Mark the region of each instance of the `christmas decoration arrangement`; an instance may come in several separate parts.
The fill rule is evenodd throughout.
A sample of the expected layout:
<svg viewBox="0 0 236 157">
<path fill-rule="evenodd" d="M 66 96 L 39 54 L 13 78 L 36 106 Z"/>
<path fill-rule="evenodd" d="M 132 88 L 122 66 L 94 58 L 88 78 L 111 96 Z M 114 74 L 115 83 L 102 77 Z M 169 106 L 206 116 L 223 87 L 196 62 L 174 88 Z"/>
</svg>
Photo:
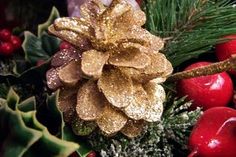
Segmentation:
<svg viewBox="0 0 236 157">
<path fill-rule="evenodd" d="M 140 157 L 177 157 L 181 156 L 196 157 L 235 156 L 235 121 L 236 117 L 235 102 L 235 96 L 236 42 L 236 15 L 234 3 L 228 0 L 217 1 L 209 0 L 145 0 L 141 1 L 127 0 L 67 0 L 68 16 L 60 16 L 60 11 L 53 7 L 49 16 L 44 23 L 39 22 L 36 30 L 13 29 L 5 27 L 0 29 L 0 157 L 40 157 L 44 156 L 53 157 L 125 157 L 129 156 Z M 24 23 L 21 27 L 33 24 Z"/>
</svg>

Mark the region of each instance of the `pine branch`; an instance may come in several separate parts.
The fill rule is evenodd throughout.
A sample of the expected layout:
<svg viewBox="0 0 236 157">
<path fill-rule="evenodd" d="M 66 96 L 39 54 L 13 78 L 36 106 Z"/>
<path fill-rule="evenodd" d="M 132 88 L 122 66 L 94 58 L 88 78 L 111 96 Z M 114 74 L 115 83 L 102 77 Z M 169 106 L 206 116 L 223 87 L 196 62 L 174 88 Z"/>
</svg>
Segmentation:
<svg viewBox="0 0 236 157">
<path fill-rule="evenodd" d="M 163 37 L 171 37 L 170 41 L 167 41 L 165 49 L 163 50 L 166 54 L 168 58 L 172 63 L 174 67 L 178 66 L 185 61 L 199 56 L 200 54 L 208 52 L 211 50 L 216 43 L 223 42 L 220 38 L 223 36 L 236 33 L 236 8 L 232 6 L 229 0 L 222 0 L 218 2 L 215 2 L 211 0 L 145 0 L 144 10 L 146 11 L 147 17 L 146 27 L 153 33 Z"/>
<path fill-rule="evenodd" d="M 174 152 L 179 151 L 186 152 L 187 144 L 187 139 L 191 129 L 201 114 L 200 108 L 194 111 L 188 112 L 187 110 L 191 103 L 186 101 L 185 97 L 180 99 L 172 98 L 170 93 L 168 99 L 168 101 L 165 105 L 165 110 L 161 121 L 156 123 L 150 123 L 142 135 L 134 139 L 129 139 L 123 135 L 119 134 L 113 137 L 108 137 L 104 136 L 100 133 L 96 132 L 89 137 L 89 141 L 92 146 L 96 151 L 100 152 L 101 156 L 106 157 L 112 156 L 117 157 L 133 156 L 140 157 L 146 156 L 161 157 L 169 157 L 174 156 Z"/>
</svg>

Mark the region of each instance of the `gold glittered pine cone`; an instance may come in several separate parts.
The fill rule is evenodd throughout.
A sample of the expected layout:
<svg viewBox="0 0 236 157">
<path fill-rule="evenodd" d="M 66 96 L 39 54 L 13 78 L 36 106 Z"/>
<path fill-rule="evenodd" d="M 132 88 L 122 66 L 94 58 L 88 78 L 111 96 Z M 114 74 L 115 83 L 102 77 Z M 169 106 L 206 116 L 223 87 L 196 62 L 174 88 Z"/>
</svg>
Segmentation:
<svg viewBox="0 0 236 157">
<path fill-rule="evenodd" d="M 49 32 L 74 45 L 76 49 L 63 50 L 67 52 L 59 52 L 53 57 L 52 62 L 53 68 L 48 71 L 47 77 L 49 88 L 54 89 L 61 88 L 59 99 L 59 108 L 64 112 L 69 113 L 68 121 L 78 116 L 82 120 L 91 122 L 92 121 L 108 136 L 113 135 L 120 131 L 125 135 L 129 137 L 134 137 L 140 134 L 146 122 L 154 122 L 159 121 L 163 110 L 163 103 L 165 100 L 165 92 L 160 83 L 164 82 L 168 75 L 172 74 L 172 64 L 166 59 L 165 55 L 158 52 L 164 47 L 164 41 L 160 38 L 153 35 L 141 27 L 145 24 L 145 13 L 140 10 L 134 10 L 126 0 L 113 0 L 110 6 L 104 6 L 99 0 L 91 0 L 81 6 L 81 18 L 73 17 L 66 17 L 57 19 L 49 28 Z"/>
</svg>

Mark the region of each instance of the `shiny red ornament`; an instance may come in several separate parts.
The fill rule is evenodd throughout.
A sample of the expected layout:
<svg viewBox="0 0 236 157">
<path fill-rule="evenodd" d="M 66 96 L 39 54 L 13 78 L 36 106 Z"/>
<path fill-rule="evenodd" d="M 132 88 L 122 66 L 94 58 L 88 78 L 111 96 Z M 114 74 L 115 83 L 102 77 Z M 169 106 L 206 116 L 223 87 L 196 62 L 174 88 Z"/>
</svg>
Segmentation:
<svg viewBox="0 0 236 157">
<path fill-rule="evenodd" d="M 13 46 L 10 42 L 3 42 L 1 43 L 0 44 L 0 55 L 2 55 L 7 56 L 12 55 L 13 51 L 14 51 L 14 47 Z"/>
<path fill-rule="evenodd" d="M 19 49 L 20 48 L 21 48 L 22 41 L 21 40 L 18 36 L 12 35 L 10 41 L 12 44 L 15 50 Z"/>
<path fill-rule="evenodd" d="M 189 150 L 191 151 L 188 157 L 236 157 L 236 110 L 232 109 L 228 107 L 216 107 L 208 110 L 204 112 L 204 113 L 197 122 L 192 131 L 189 140 Z"/>
<path fill-rule="evenodd" d="M 225 36 L 224 38 L 230 40 L 223 43 L 217 44 L 215 47 L 216 54 L 217 58 L 221 61 L 225 60 L 229 58 L 233 55 L 236 55 L 236 34 L 234 35 Z M 232 71 L 228 71 L 232 74 L 236 76 L 236 71 L 234 70 L 230 70 Z"/>
<path fill-rule="evenodd" d="M 65 41 L 62 41 L 59 46 L 60 48 L 60 50 L 67 49 L 71 48 L 73 46 L 71 44 Z"/>
<path fill-rule="evenodd" d="M 192 103 L 191 109 L 195 109 L 197 107 L 202 107 L 204 111 L 205 110 L 206 110 L 213 107 L 222 106 L 227 106 L 231 99 L 233 95 L 233 85 L 232 81 L 230 77 L 226 72 L 222 72 L 217 74 L 205 76 L 198 77 L 189 79 L 185 79 L 181 80 L 177 83 L 177 89 L 179 96 L 183 96 L 188 95 L 187 99 L 192 100 L 193 100 L 193 105 Z M 190 70 L 199 67 L 205 66 L 211 64 L 208 62 L 197 62 L 187 67 L 185 70 Z"/>
<path fill-rule="evenodd" d="M 4 29 L 0 30 L 0 41 L 9 41 L 11 37 L 12 34 L 11 33 L 8 29 Z"/>
</svg>

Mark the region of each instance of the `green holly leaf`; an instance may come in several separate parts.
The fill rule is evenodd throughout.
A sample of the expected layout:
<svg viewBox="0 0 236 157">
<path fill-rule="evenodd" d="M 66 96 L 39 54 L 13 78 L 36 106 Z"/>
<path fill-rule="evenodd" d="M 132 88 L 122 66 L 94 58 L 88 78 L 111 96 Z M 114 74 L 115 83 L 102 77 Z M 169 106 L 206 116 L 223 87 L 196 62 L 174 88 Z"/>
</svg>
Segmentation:
<svg viewBox="0 0 236 157">
<path fill-rule="evenodd" d="M 34 65 L 38 62 L 36 61 L 42 60 L 46 61 L 50 59 L 50 58 L 58 49 L 60 42 L 61 41 L 57 38 L 53 36 L 49 35 L 45 32 L 44 31 L 41 37 L 37 37 L 33 34 L 31 32 L 25 31 L 27 32 L 24 32 L 25 39 L 22 45 L 23 48 L 25 53 L 25 59 L 29 62 Z"/>
<path fill-rule="evenodd" d="M 20 98 L 19 97 L 11 87 L 10 89 L 7 96 L 7 103 L 9 107 L 13 110 L 15 110 Z"/>
<path fill-rule="evenodd" d="M 0 107 L 0 133 L 1 131 L 0 138 L 0 156 L 3 157 L 22 157 L 22 156 L 35 142 L 41 138 L 42 134 L 42 132 L 37 131 L 26 126 L 23 120 L 19 111 L 15 111 L 10 108 L 5 104 Z"/>
<path fill-rule="evenodd" d="M 57 121 L 61 120 L 61 136 L 62 140 L 69 141 L 77 143 L 79 143 L 80 147 L 75 151 L 82 157 L 86 157 L 89 153 L 91 150 L 89 146 L 84 142 L 82 142 L 82 140 L 72 132 L 71 128 L 66 125 L 65 124 L 63 120 L 63 115 L 62 113 L 58 108 L 57 102 L 58 104 L 59 91 L 57 91 L 57 92 L 50 96 L 48 96 L 47 101 L 48 107 L 51 112 L 51 114 L 54 116 L 51 118 L 55 118 L 55 121 L 57 118 Z"/>
<path fill-rule="evenodd" d="M 39 37 L 42 36 L 43 32 L 45 31 L 47 32 L 48 27 L 53 23 L 55 19 L 60 17 L 60 15 L 58 11 L 55 7 L 53 7 L 49 17 L 47 21 L 46 22 L 39 25 L 38 26 L 38 35 Z"/>
<path fill-rule="evenodd" d="M 77 154 L 81 157 L 85 157 L 92 151 L 91 147 L 87 146 L 89 145 L 84 142 L 82 142 L 82 140 L 77 136 L 73 133 L 70 127 L 64 125 L 62 133 L 62 139 L 67 141 L 71 141 L 77 143 L 81 144 L 80 145 L 80 147 L 76 150 Z"/>
<path fill-rule="evenodd" d="M 25 59 L 33 65 L 35 65 L 36 64 L 38 60 L 42 60 L 46 61 L 49 60 L 52 55 L 58 50 L 60 42 L 60 39 L 51 35 L 50 36 L 47 32 L 48 27 L 53 23 L 56 18 L 60 17 L 58 10 L 54 7 L 53 8 L 50 15 L 48 19 L 45 23 L 39 25 L 38 28 L 38 32 L 37 36 L 27 31 L 25 32 L 24 33 L 25 38 L 23 43 L 22 46 L 25 53 Z"/>
<path fill-rule="evenodd" d="M 34 97 L 29 98 L 26 100 L 19 103 L 19 96 L 11 89 L 10 89 L 7 100 L 1 99 L 0 104 L 0 156 L 3 157 L 12 157 L 10 156 L 19 157 L 33 157 L 31 156 L 38 157 L 46 156 L 55 157 L 66 157 L 79 148 L 78 144 L 73 142 L 69 142 L 61 139 L 49 133 L 46 127 L 37 120 L 35 108 L 35 101 Z M 53 95 L 48 103 L 53 103 Z M 53 104 L 50 106 L 54 106 Z"/>
</svg>

